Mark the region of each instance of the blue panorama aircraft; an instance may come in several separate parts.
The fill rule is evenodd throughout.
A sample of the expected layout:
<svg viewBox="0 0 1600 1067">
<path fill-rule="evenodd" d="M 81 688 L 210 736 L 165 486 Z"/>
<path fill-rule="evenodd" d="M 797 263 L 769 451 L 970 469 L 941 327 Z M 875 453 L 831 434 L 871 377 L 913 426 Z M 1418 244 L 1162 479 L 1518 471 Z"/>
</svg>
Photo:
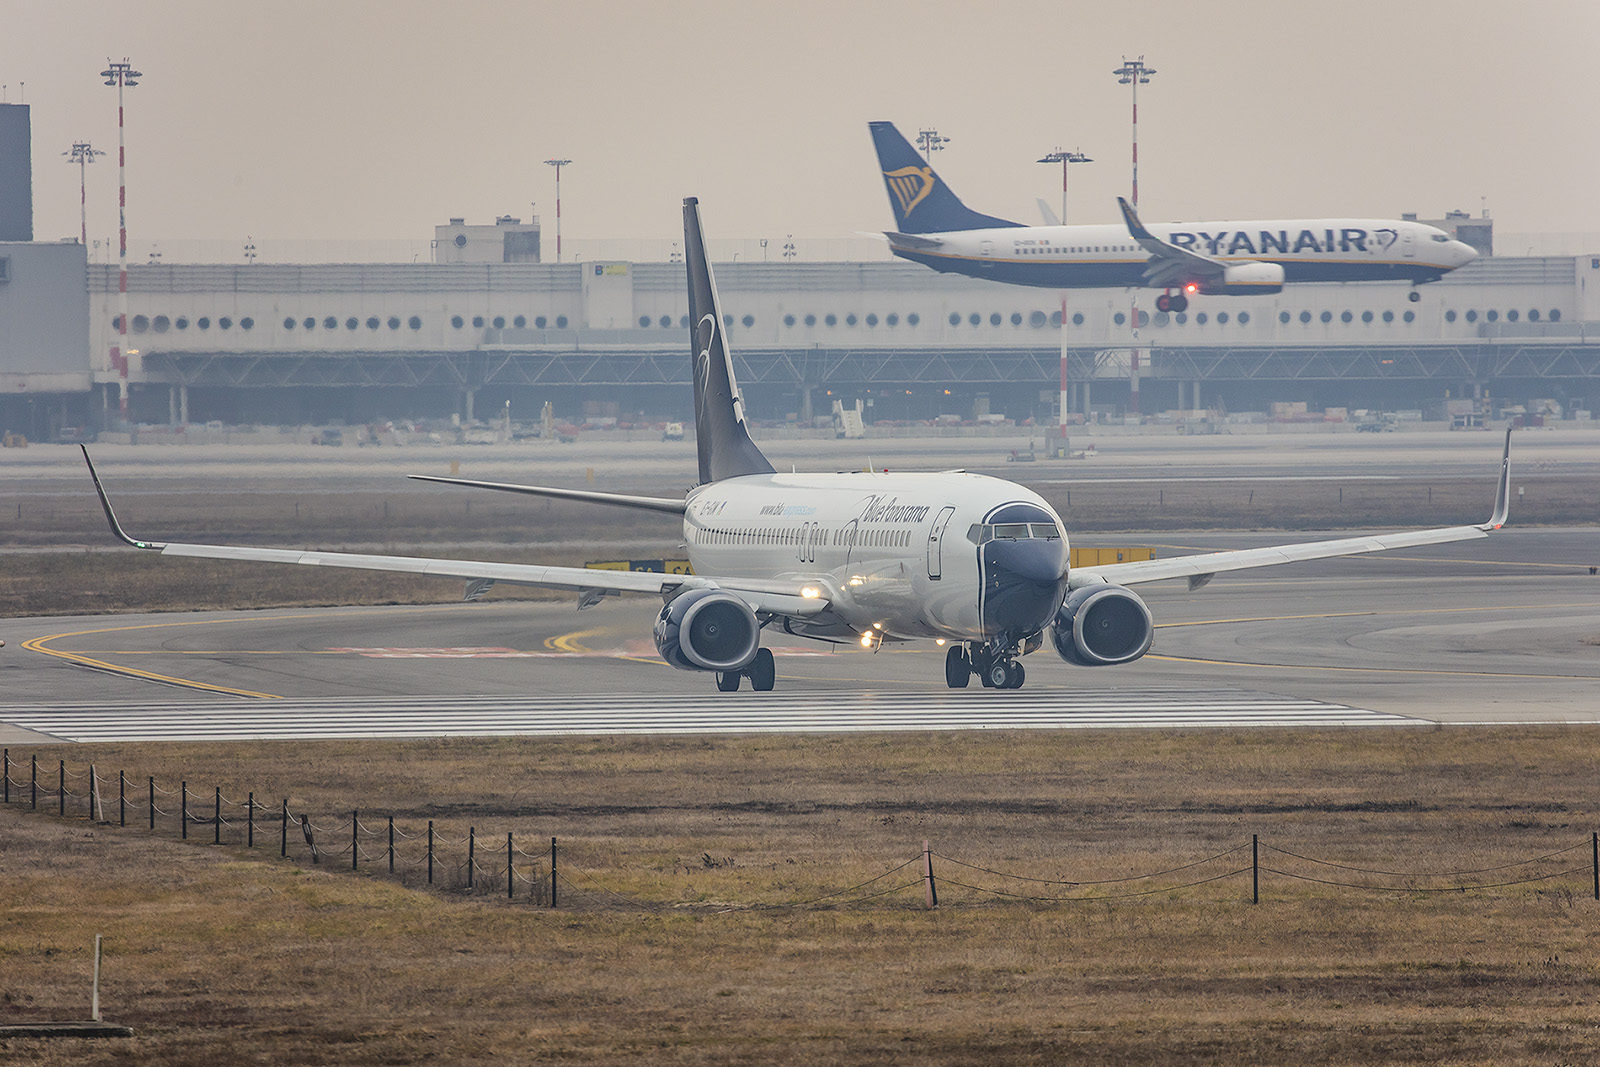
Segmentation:
<svg viewBox="0 0 1600 1067">
<path fill-rule="evenodd" d="M 1476 258 L 1476 250 L 1441 230 L 1413 221 L 1339 218 L 1143 224 L 1132 207 L 1119 197 L 1124 225 L 1029 226 L 973 211 L 964 205 L 890 122 L 869 123 L 898 229 L 885 233 L 893 255 L 931 268 L 1006 283 L 1062 289 L 1118 287 L 1163 289 L 1155 304 L 1160 311 L 1184 312 L 1190 295 L 1271 295 L 1296 282 L 1408 281 L 1414 285 L 1432 281 Z"/>
<path fill-rule="evenodd" d="M 1505 523 L 1509 496 L 1509 432 L 1492 515 L 1488 523 L 1070 569 L 1066 523 L 1045 499 L 1011 481 L 962 472 L 778 474 L 749 435 L 703 235 L 696 198 L 683 205 L 699 482 L 682 500 L 414 475 L 419 480 L 648 510 L 678 517 L 693 574 L 670 574 L 134 540 L 119 525 L 91 461 L 90 472 L 113 533 L 127 544 L 168 555 L 408 572 L 466 580 L 469 601 L 497 582 L 574 590 L 581 609 L 608 595 L 640 592 L 665 601 L 653 627 L 660 658 L 679 670 L 714 673 L 720 691 L 736 691 L 746 677 L 757 691 L 775 687 L 773 652 L 760 644 L 763 631 L 876 649 L 886 642 L 930 640 L 946 646 L 945 681 L 951 688 L 965 688 L 974 675 L 991 688 L 1019 688 L 1024 681 L 1021 657 L 1050 641 L 1063 660 L 1081 666 L 1124 665 L 1152 647 L 1152 613 L 1128 585 L 1182 577 L 1195 589 L 1222 571 L 1484 537 Z"/>
</svg>

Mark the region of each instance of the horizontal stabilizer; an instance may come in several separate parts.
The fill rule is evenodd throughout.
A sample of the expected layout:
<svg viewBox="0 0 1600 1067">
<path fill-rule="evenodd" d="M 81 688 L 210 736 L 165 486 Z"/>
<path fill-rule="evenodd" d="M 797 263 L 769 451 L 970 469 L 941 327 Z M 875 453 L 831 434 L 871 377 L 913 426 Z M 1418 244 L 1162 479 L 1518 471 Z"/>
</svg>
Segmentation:
<svg viewBox="0 0 1600 1067">
<path fill-rule="evenodd" d="M 423 481 L 562 499 L 660 512 L 681 517 L 685 513 L 686 502 L 682 500 L 549 487 L 490 482 L 437 476 L 409 475 L 411 479 Z"/>
</svg>

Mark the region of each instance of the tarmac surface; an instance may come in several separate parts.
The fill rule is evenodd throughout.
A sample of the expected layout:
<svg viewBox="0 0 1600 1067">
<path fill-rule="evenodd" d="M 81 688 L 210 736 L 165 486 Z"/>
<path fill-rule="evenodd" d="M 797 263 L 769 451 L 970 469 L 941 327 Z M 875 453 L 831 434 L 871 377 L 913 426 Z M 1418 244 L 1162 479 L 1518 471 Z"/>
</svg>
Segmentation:
<svg viewBox="0 0 1600 1067">
<path fill-rule="evenodd" d="M 663 732 L 761 729 L 762 700 L 779 719 L 820 700 L 826 719 L 790 720 L 790 729 L 1292 725 L 1392 719 L 1440 723 L 1600 723 L 1600 576 L 1589 575 L 1590 561 L 1600 561 L 1600 528 L 1507 529 L 1483 540 L 1224 575 L 1194 593 L 1180 580 L 1141 587 L 1158 625 L 1153 652 L 1132 665 L 1098 669 L 1072 668 L 1047 648 L 1026 657 L 1027 686 L 1016 693 L 944 687 L 942 650 L 925 641 L 872 652 L 777 638 L 778 689 L 774 694 L 717 694 L 711 675 L 675 671 L 657 659 L 649 634 L 656 607 L 652 599 L 612 599 L 580 614 L 568 603 L 487 602 L 453 605 L 17 619 L 0 621 L 0 742 L 103 739 L 119 717 L 129 720 L 116 737 L 198 736 L 170 724 L 228 720 L 228 730 L 204 736 L 330 736 L 325 711 L 333 701 L 358 723 L 341 736 L 636 732 L 637 715 L 677 710 Z M 1162 555 L 1314 538 L 1280 533 L 1204 533 L 1153 540 Z M 285 730 L 281 716 L 316 706 L 322 718 Z M 482 729 L 485 702 L 494 703 L 502 727 Z M 892 706 L 899 718 L 874 719 Z"/>
</svg>

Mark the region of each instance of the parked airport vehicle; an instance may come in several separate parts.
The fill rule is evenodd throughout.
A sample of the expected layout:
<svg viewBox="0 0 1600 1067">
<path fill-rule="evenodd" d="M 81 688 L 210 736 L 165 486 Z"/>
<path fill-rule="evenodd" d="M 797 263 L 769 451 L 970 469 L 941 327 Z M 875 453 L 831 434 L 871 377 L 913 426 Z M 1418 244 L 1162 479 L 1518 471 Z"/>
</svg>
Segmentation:
<svg viewBox="0 0 1600 1067">
<path fill-rule="evenodd" d="M 719 690 L 735 691 L 747 677 L 756 691 L 773 689 L 776 671 L 771 651 L 760 644 L 763 630 L 875 649 L 888 642 L 931 639 L 946 645 L 945 682 L 963 688 L 975 676 L 992 688 L 1018 688 L 1025 678 L 1020 658 L 1050 642 L 1065 661 L 1086 667 L 1135 661 L 1151 647 L 1154 623 L 1145 604 L 1128 585 L 1182 576 L 1196 589 L 1220 571 L 1483 537 L 1506 522 L 1509 479 L 1509 433 L 1492 518 L 1481 524 L 1071 569 L 1065 522 L 1041 496 L 1011 481 L 962 472 L 777 473 L 748 432 L 695 198 L 684 200 L 685 258 L 688 273 L 699 482 L 683 500 L 415 475 L 425 481 L 648 510 L 680 518 L 691 575 L 135 540 L 123 531 L 91 462 L 90 471 L 113 533 L 129 545 L 170 555 L 396 571 L 465 579 L 470 601 L 497 582 L 574 589 L 581 608 L 622 592 L 658 595 L 665 601 L 653 627 L 660 657 L 678 669 L 715 674 Z"/>
<path fill-rule="evenodd" d="M 1156 302 L 1158 311 L 1184 312 L 1190 295 L 1268 295 L 1296 282 L 1407 281 L 1414 285 L 1432 281 L 1476 258 L 1476 250 L 1441 230 L 1415 221 L 1338 218 L 1143 224 L 1132 207 L 1119 197 L 1124 225 L 1027 226 L 968 209 L 889 121 L 869 123 L 897 227 L 884 234 L 895 256 L 939 270 L 1014 284 L 1064 289 L 1139 286 L 1164 290 Z"/>
</svg>

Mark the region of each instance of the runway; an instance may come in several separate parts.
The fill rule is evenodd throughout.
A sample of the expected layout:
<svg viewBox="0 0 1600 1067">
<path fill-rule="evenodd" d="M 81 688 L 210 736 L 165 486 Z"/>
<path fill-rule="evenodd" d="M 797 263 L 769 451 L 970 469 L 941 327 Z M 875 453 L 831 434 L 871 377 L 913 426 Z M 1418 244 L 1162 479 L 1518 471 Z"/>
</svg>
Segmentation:
<svg viewBox="0 0 1600 1067">
<path fill-rule="evenodd" d="M 0 709 L 0 721 L 54 740 L 86 743 L 143 740 L 198 741 L 569 735 L 894 732 L 903 731 L 1418 725 L 1418 720 L 1321 702 L 1238 690 L 1213 691 L 1129 689 L 1092 693 L 1061 691 L 869 692 L 847 701 L 835 693 L 789 693 L 718 695 L 597 696 L 580 702 L 570 698 L 457 698 L 318 700 L 284 700 L 252 705 L 239 701 L 180 705 L 150 704 L 96 710 L 70 706 Z"/>
<path fill-rule="evenodd" d="M 1101 669 L 1071 668 L 1045 649 L 1025 658 L 1029 680 L 1020 692 L 945 688 L 942 651 L 929 641 L 868 652 L 769 636 L 778 661 L 778 689 L 768 694 L 716 692 L 710 675 L 673 671 L 657 658 L 648 633 L 657 606 L 651 598 L 613 599 L 583 613 L 553 601 L 0 620 L 0 741 L 11 744 L 124 740 L 756 732 L 1352 726 L 1402 723 L 1600 723 L 1600 579 L 1588 574 L 1600 531 L 1586 529 L 1509 529 L 1488 540 L 1228 575 L 1193 593 L 1180 581 L 1142 587 L 1158 626 L 1153 652 L 1133 665 Z M 1295 540 L 1280 533 L 1162 534 L 1161 554 Z"/>
</svg>

